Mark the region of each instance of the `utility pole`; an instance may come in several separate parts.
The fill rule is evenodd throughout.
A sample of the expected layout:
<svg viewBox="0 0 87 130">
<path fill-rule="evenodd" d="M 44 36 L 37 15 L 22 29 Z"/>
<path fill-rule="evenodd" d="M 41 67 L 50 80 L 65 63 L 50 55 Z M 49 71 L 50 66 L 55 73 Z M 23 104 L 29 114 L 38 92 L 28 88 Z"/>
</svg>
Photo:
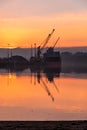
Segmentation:
<svg viewBox="0 0 87 130">
<path fill-rule="evenodd" d="M 8 42 L 8 55 L 7 56 L 9 60 L 9 46 L 10 44 Z"/>
<path fill-rule="evenodd" d="M 31 45 L 31 58 L 32 56 L 32 43 Z"/>
<path fill-rule="evenodd" d="M 12 47 L 11 49 L 11 58 L 12 56 Z"/>
<path fill-rule="evenodd" d="M 36 56 L 36 43 L 34 43 L 35 49 L 35 58 Z"/>
</svg>

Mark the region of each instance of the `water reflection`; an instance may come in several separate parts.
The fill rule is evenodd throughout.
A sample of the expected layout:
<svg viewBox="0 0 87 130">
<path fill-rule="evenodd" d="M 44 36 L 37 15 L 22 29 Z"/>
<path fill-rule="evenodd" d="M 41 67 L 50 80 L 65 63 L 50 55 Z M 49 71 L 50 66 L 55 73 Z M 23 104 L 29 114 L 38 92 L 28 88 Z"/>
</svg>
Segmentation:
<svg viewBox="0 0 87 130">
<path fill-rule="evenodd" d="M 3 120 L 66 120 L 87 119 L 87 104 L 86 106 L 87 98 L 87 80 L 86 82 L 87 77 L 86 74 L 70 73 L 61 73 L 57 71 L 35 70 L 26 69 L 22 71 L 20 71 L 0 70 L 0 79 L 1 83 L 0 88 L 0 119 Z"/>
<path fill-rule="evenodd" d="M 33 70 L 35 69 L 32 70 L 31 68 L 31 79 L 33 75 L 34 79 L 34 83 L 35 85 L 37 81 L 38 83 L 39 84 L 44 87 L 44 88 L 48 95 L 51 99 L 53 101 L 54 101 L 54 97 L 52 93 L 49 89 L 48 82 L 50 82 L 53 86 L 53 88 L 54 86 L 57 92 L 59 91 L 57 86 L 54 80 L 55 77 L 59 78 L 60 73 L 59 70 L 53 70 L 55 71 L 51 70 L 50 71 L 46 70 L 43 70 L 43 71 L 39 69 Z"/>
<path fill-rule="evenodd" d="M 58 93 L 59 91 L 58 86 L 56 84 L 54 80 L 55 76 L 57 78 L 59 78 L 60 73 L 58 69 L 58 71 L 56 70 L 52 71 L 54 70 L 47 71 L 45 70 L 43 71 L 39 69 L 27 69 L 23 71 L 18 71 L 20 70 L 16 71 L 18 70 L 14 71 L 16 70 L 6 69 L 7 70 L 2 69 L 4 70 L 0 70 L 0 74 L 3 75 L 7 75 L 8 77 L 8 84 L 7 85 L 9 86 L 11 82 L 11 80 L 13 80 L 15 76 L 15 78 L 19 77 L 23 77 L 26 78 L 26 76 L 30 77 L 28 78 L 31 79 L 30 83 L 33 84 L 31 83 L 35 84 L 33 85 L 40 84 L 41 87 L 43 87 L 47 94 L 51 99 L 53 101 L 54 101 L 54 97 L 52 93 L 49 88 L 49 83 L 51 83 L 52 87 L 54 87 Z"/>
</svg>

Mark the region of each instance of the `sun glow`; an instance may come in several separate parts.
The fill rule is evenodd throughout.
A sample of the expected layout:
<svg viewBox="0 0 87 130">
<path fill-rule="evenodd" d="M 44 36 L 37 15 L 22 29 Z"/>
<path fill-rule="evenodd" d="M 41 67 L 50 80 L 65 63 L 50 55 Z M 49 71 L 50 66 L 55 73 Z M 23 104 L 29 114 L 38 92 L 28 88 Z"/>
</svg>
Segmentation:
<svg viewBox="0 0 87 130">
<path fill-rule="evenodd" d="M 37 45 L 37 46 L 44 41 L 53 28 L 57 29 L 56 30 L 54 34 L 52 36 L 48 44 L 48 46 L 52 46 L 58 37 L 60 37 L 60 39 L 59 44 L 56 45 L 61 47 L 72 46 L 87 46 L 87 36 L 86 38 L 87 30 L 87 19 L 83 16 L 82 15 L 80 16 L 69 15 L 63 14 L 65 15 L 60 15 L 59 17 L 56 15 L 48 17 L 40 17 L 22 18 L 8 19 L 4 20 L 4 18 L 1 23 L 0 21 L 0 29 L 1 27 L 0 34 L 0 46 L 7 47 L 9 43 L 11 47 L 31 47 L 31 43 L 32 44 L 36 43 Z"/>
</svg>

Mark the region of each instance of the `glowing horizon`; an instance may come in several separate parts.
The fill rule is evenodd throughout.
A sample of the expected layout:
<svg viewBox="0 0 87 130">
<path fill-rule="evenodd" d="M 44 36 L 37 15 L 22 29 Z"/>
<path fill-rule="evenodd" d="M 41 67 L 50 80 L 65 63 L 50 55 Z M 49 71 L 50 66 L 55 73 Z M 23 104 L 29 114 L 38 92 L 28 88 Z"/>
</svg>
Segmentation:
<svg viewBox="0 0 87 130">
<path fill-rule="evenodd" d="M 27 47 L 25 48 L 31 47 L 31 43 L 32 45 L 36 42 L 37 46 L 41 44 L 46 38 L 47 36 L 51 31 L 54 27 L 56 29 L 50 40 L 47 45 L 48 46 L 52 46 L 55 42 L 58 37 L 60 37 L 60 39 L 57 45 L 57 47 L 64 47 L 83 46 L 87 46 L 87 14 L 86 1 L 84 0 L 83 1 L 81 0 L 77 1 L 73 0 L 73 3 L 71 0 L 67 0 L 66 2 L 63 0 L 54 0 L 54 3 L 52 0 L 48 1 L 37 0 L 37 2 L 33 1 L 23 0 L 16 1 L 18 0 L 13 1 L 9 0 L 7 1 L 3 0 L 2 2 L 1 0 L 1 4 L 0 13 L 1 11 L 0 20 L 0 47 L 8 47 L 8 43 L 10 47 Z M 44 3 L 44 7 L 43 5 Z"/>
</svg>

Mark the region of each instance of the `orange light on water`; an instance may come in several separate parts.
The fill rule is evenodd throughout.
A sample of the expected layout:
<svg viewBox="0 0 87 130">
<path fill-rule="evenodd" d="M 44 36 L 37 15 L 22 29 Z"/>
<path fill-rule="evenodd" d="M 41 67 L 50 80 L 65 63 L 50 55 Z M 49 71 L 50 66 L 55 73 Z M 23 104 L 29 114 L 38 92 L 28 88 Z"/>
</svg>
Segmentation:
<svg viewBox="0 0 87 130">
<path fill-rule="evenodd" d="M 30 112 L 34 112 L 34 116 L 33 119 L 53 119 L 51 120 L 60 119 L 82 119 L 82 117 L 85 118 L 85 116 L 87 113 L 87 104 L 86 106 L 87 98 L 87 87 L 86 89 L 87 84 L 86 79 L 79 79 L 71 78 L 67 77 L 67 78 L 62 77 L 58 78 L 54 78 L 54 81 L 57 87 L 57 89 L 56 89 L 54 85 L 46 80 L 46 78 L 42 77 L 44 81 L 45 82 L 46 82 L 48 89 L 54 98 L 54 102 L 53 102 L 51 97 L 48 93 L 46 89 L 42 83 L 37 83 L 35 77 L 32 76 L 32 80 L 30 76 L 21 76 L 19 73 L 19 76 L 14 75 L 16 74 L 10 74 L 10 80 L 8 75 L 0 75 L 0 81 L 2 81 L 0 87 L 0 109 L 3 113 L 3 111 L 7 111 L 7 114 L 5 115 L 0 115 L 5 119 L 9 119 L 9 114 L 11 110 L 12 112 L 12 116 L 10 119 L 13 119 L 15 116 L 15 119 L 28 119 L 32 119 L 33 113 Z M 22 115 L 22 118 L 20 115 L 19 117 L 17 113 L 21 113 L 19 114 Z M 26 111 L 26 109 L 29 114 L 28 116 L 26 112 Z M 42 116 L 42 118 L 40 118 L 40 113 Z M 51 115 L 47 114 L 50 113 L 51 113 Z M 71 116 L 74 115 L 74 118 Z M 69 117 L 68 115 L 69 113 Z"/>
</svg>

